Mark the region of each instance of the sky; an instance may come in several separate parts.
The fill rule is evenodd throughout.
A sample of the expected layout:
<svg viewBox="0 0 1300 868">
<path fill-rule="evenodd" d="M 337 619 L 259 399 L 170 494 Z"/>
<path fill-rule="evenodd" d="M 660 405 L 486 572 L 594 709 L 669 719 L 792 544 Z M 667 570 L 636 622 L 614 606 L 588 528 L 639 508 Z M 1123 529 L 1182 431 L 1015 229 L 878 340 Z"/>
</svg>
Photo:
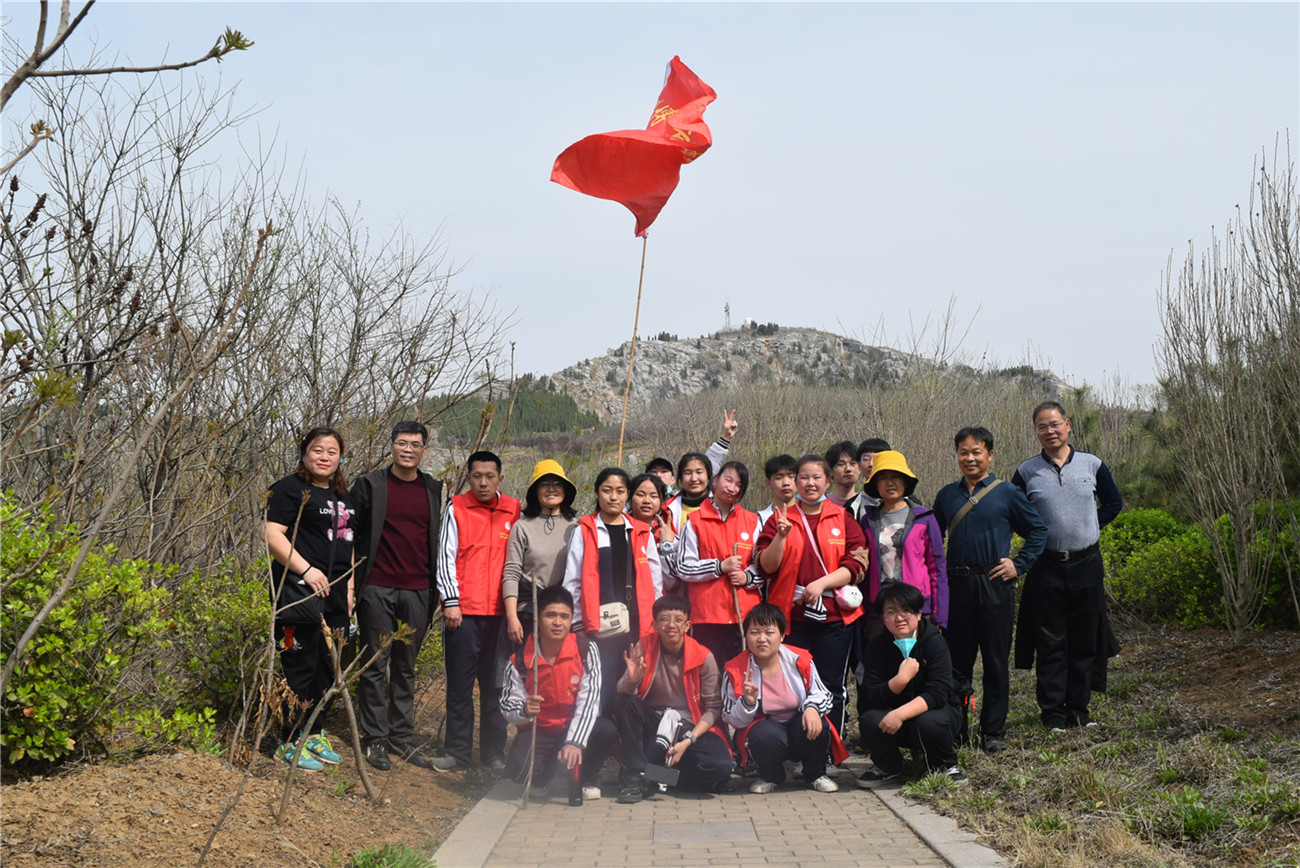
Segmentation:
<svg viewBox="0 0 1300 868">
<path fill-rule="evenodd" d="M 1253 164 L 1300 131 L 1300 3 L 364 3 L 116 2 L 105 0 L 68 44 L 70 58 L 83 58 L 94 43 L 133 64 L 198 56 L 229 25 L 257 44 L 194 73 L 237 86 L 237 102 L 262 109 L 241 136 L 270 142 L 318 203 L 331 195 L 358 211 L 378 233 L 398 227 L 421 241 L 442 232 L 461 289 L 491 291 L 501 311 L 513 314 L 517 372 L 552 372 L 616 346 L 631 336 L 641 252 L 632 215 L 617 203 L 587 197 L 548 181 L 553 160 L 566 146 L 591 133 L 646 126 L 670 58 L 676 54 L 719 95 L 704 114 L 714 147 L 691 165 L 649 234 L 639 334 L 703 335 L 742 319 L 810 327 L 907 349 L 923 323 L 941 321 L 951 299 L 967 360 L 1007 366 L 1031 362 L 1075 383 L 1154 383 L 1162 272 L 1248 203 Z M 31 41 L 37 3 L 8 0 L 0 11 L 9 36 Z M 26 118 L 17 99 L 4 123 L 7 148 Z"/>
</svg>

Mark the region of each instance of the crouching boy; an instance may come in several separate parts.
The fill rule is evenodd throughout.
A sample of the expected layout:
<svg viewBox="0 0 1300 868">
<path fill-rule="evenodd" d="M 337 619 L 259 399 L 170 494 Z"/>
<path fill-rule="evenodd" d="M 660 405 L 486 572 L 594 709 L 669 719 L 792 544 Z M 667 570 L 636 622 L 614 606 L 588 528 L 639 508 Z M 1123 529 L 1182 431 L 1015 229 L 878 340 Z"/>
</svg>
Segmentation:
<svg viewBox="0 0 1300 868">
<path fill-rule="evenodd" d="M 743 762 L 752 758 L 760 776 L 750 787 L 750 793 L 768 794 L 785 781 L 784 760 L 802 762 L 802 778 L 817 792 L 837 792 L 839 786 L 826 774 L 828 750 L 836 764 L 846 759 L 848 755 L 838 733 L 826 717 L 834 700 L 817 673 L 809 651 L 781 643 L 789 623 L 780 608 L 767 602 L 755 606 L 744 619 L 746 650 L 729 661 L 724 669 L 723 720 L 736 729 Z"/>
<path fill-rule="evenodd" d="M 710 651 L 687 635 L 690 628 L 690 602 L 682 596 L 664 596 L 653 604 L 653 628 L 624 652 L 626 670 L 619 682 L 614 714 L 622 747 L 619 803 L 638 803 L 654 786 L 643 779 L 649 762 L 679 769 L 678 788 L 691 791 L 716 791 L 728 783 L 733 763 L 720 717 L 721 705 L 719 666 Z"/>
<path fill-rule="evenodd" d="M 953 744 L 960 725 L 960 707 L 953 681 L 951 658 L 946 641 L 933 624 L 922 620 L 923 594 L 919 589 L 902 581 L 885 585 L 875 600 L 886 630 L 872 639 L 864 652 L 864 712 L 860 719 L 860 734 L 875 764 L 859 777 L 858 786 L 867 787 L 898 779 L 902 771 L 901 747 L 909 747 L 931 772 L 944 773 L 957 784 L 965 782 Z"/>
<path fill-rule="evenodd" d="M 595 645 L 571 632 L 574 599 L 564 587 L 556 585 L 539 591 L 535 644 L 531 635 L 506 664 L 500 708 L 508 722 L 518 726 L 518 733 L 507 760 L 506 774 L 518 783 L 525 780 L 533 726 L 537 727 L 533 780 L 536 787 L 546 787 L 561 765 L 570 775 L 580 768 L 583 797 L 588 800 L 601 798 L 597 783 L 601 767 L 612 750 L 617 734 L 613 721 L 598 716 L 601 679 L 600 657 Z M 535 647 L 540 649 L 534 676 Z"/>
</svg>

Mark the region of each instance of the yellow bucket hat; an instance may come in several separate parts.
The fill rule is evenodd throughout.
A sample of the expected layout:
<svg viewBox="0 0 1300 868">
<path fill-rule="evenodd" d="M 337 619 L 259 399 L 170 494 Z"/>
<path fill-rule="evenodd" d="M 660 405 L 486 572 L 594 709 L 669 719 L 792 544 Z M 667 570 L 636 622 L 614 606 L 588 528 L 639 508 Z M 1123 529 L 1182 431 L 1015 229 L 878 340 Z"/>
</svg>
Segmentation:
<svg viewBox="0 0 1300 868">
<path fill-rule="evenodd" d="M 877 452 L 874 456 L 872 464 L 872 473 L 864 486 L 864 490 L 876 497 L 880 496 L 876 483 L 878 475 L 883 471 L 895 471 L 906 477 L 905 490 L 905 496 L 911 496 L 917 484 L 918 479 L 908 466 L 904 455 L 900 452 L 892 450 Z"/>
<path fill-rule="evenodd" d="M 567 494 L 566 501 L 571 503 L 576 496 L 577 491 L 575 485 L 566 475 L 561 464 L 553 459 L 545 459 L 535 463 L 529 488 L 530 493 L 543 477 L 552 476 L 557 477 L 565 483 Z"/>
</svg>

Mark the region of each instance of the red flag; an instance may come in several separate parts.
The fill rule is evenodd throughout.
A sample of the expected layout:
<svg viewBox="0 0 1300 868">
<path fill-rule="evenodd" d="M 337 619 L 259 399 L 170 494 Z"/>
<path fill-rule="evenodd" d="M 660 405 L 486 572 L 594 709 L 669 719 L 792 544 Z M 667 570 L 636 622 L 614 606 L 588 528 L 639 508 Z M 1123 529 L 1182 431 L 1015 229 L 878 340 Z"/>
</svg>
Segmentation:
<svg viewBox="0 0 1300 868">
<path fill-rule="evenodd" d="M 716 93 L 675 56 L 669 63 L 666 82 L 645 130 L 625 130 L 588 136 L 566 149 L 555 161 L 551 180 L 584 194 L 620 202 L 636 216 L 636 236 L 644 236 L 677 185 L 681 166 L 698 158 L 712 144 L 711 133 L 702 118 L 703 111 L 716 97 Z"/>
</svg>

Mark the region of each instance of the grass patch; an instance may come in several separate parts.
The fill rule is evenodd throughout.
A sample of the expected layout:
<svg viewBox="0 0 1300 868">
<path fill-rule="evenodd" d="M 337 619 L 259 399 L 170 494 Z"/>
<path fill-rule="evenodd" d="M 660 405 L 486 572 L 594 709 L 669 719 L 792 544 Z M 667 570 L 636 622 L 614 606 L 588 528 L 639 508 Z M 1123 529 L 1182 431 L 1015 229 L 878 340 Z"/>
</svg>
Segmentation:
<svg viewBox="0 0 1300 868">
<path fill-rule="evenodd" d="M 1214 678 L 1207 660 L 1214 660 L 1223 637 L 1215 634 L 1183 649 L 1184 670 L 1176 669 L 1160 645 L 1141 646 L 1116 662 L 1108 694 L 1093 694 L 1092 718 L 1102 726 L 1050 735 L 1038 721 L 1033 672 L 1013 671 L 1006 751 L 992 756 L 977 750 L 961 750 L 961 763 L 972 782 L 957 790 L 926 777 L 904 786 L 901 792 L 953 817 L 1023 866 L 1145 866 L 1296 865 L 1300 838 L 1300 744 L 1295 725 L 1281 708 L 1265 724 L 1236 722 L 1230 704 L 1250 701 L 1248 689 L 1236 699 L 1226 696 L 1216 708 L 1185 700 L 1181 694 L 1189 680 Z"/>
</svg>

